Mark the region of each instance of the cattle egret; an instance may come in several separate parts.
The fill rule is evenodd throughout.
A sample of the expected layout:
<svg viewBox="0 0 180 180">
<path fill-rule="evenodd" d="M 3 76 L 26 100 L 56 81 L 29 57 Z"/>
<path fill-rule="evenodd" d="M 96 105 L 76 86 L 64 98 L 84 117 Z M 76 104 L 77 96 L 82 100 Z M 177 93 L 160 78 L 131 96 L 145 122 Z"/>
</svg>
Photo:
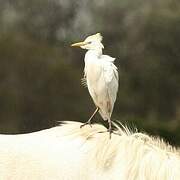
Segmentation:
<svg viewBox="0 0 180 180">
<path fill-rule="evenodd" d="M 82 127 L 87 124 L 91 124 L 91 121 L 97 112 L 99 112 L 103 119 L 108 121 L 109 125 L 108 131 L 110 132 L 110 138 L 111 136 L 112 131 L 111 122 L 111 116 L 116 98 L 118 89 L 118 73 L 117 68 L 114 64 L 114 62 L 115 58 L 113 58 L 107 55 L 103 55 L 102 53 L 102 49 L 104 48 L 103 44 L 101 43 L 102 39 L 102 37 L 100 33 L 95 34 L 88 37 L 82 42 L 75 43 L 70 46 L 75 47 L 81 47 L 82 49 L 86 49 L 88 50 L 85 55 L 85 58 L 84 79 L 88 88 L 90 94 L 96 106 L 96 110 L 95 111 L 86 123 L 81 126 Z"/>
</svg>

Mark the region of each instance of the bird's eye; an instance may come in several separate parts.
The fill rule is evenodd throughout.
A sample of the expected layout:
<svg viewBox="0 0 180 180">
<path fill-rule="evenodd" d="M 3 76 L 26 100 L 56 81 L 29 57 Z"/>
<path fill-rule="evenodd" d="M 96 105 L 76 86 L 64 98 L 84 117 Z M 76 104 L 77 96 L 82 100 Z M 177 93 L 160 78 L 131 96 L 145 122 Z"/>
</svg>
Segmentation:
<svg viewBox="0 0 180 180">
<path fill-rule="evenodd" d="M 89 41 L 88 44 L 91 44 L 93 42 Z"/>
</svg>

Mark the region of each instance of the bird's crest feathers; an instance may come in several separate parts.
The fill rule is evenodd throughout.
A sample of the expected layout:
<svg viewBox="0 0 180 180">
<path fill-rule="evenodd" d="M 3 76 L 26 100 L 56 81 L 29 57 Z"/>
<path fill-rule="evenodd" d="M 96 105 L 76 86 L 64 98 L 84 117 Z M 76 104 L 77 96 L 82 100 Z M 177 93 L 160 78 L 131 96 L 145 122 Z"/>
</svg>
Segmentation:
<svg viewBox="0 0 180 180">
<path fill-rule="evenodd" d="M 96 34 L 89 36 L 84 40 L 87 41 L 97 41 L 101 42 L 103 38 L 101 34 L 102 33 L 96 33 Z"/>
</svg>

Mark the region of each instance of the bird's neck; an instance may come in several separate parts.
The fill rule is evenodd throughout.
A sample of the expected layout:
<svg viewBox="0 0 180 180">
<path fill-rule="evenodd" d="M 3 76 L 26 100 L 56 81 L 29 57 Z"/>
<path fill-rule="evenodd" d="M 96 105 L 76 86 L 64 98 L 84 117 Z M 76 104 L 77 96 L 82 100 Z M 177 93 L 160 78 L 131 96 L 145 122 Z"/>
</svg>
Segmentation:
<svg viewBox="0 0 180 180">
<path fill-rule="evenodd" d="M 88 55 L 97 56 L 98 57 L 102 55 L 102 49 L 98 48 L 100 49 L 94 49 L 88 50 L 86 54 Z"/>
</svg>

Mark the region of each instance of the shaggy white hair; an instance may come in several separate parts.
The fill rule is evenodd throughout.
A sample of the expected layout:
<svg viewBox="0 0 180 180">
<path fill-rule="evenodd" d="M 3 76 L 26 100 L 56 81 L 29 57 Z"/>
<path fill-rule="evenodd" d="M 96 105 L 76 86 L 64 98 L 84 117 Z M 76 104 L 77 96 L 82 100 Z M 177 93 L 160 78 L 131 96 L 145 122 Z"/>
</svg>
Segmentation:
<svg viewBox="0 0 180 180">
<path fill-rule="evenodd" d="M 180 180 L 180 154 L 178 150 L 165 143 L 158 138 L 151 137 L 145 134 L 139 133 L 132 133 L 127 128 L 120 126 L 115 132 L 110 139 L 106 128 L 100 125 L 86 126 L 80 129 L 81 123 L 75 122 L 68 122 L 62 126 L 52 128 L 33 133 L 20 135 L 0 135 L 0 180 Z"/>
</svg>

